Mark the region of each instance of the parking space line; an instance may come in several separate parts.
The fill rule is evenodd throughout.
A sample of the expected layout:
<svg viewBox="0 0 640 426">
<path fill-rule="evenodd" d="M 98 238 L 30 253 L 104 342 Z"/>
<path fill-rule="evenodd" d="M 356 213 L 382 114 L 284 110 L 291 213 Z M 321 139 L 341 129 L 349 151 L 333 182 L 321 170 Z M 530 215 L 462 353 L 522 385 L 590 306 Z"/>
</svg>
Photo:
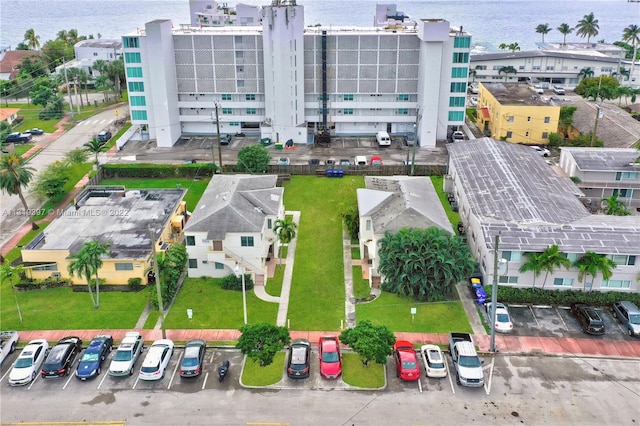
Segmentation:
<svg viewBox="0 0 640 426">
<path fill-rule="evenodd" d="M 216 350 L 212 351 L 210 358 L 209 363 L 213 363 L 213 359 L 215 355 L 215 351 Z"/>
<path fill-rule="evenodd" d="M 1 379 L 0 377 L 0 381 L 1 383 L 8 374 L 9 374 L 13 367 L 13 363 L 10 368 L 8 368 L 4 375 L 2 375 Z"/>
<path fill-rule="evenodd" d="M 566 323 L 563 318 L 561 314 L 559 313 L 558 308 L 557 306 L 556 308 L 556 312 L 558 316 L 561 320 L 564 326 L 565 330 L 565 331 L 569 331 L 569 330 Z"/>
<path fill-rule="evenodd" d="M 418 380 L 419 392 L 422 393 L 423 393 L 423 390 L 421 380 Z"/>
<path fill-rule="evenodd" d="M 202 388 L 200 389 L 204 390 L 206 385 L 207 380 L 209 375 L 209 372 L 206 372 L 204 378 L 202 386 Z"/>
<path fill-rule="evenodd" d="M 28 390 L 30 390 L 34 384 L 38 379 L 41 375 L 40 376 L 40 371 L 38 371 L 35 378 L 34 379 L 29 385 L 27 389 Z"/>
<path fill-rule="evenodd" d="M 493 370 L 495 361 L 495 358 L 493 358 L 489 367 L 489 377 L 487 382 L 485 382 L 485 386 L 484 386 L 486 394 L 487 395 L 489 396 L 491 391 L 491 387 Z"/>
<path fill-rule="evenodd" d="M 448 379 L 450 383 L 451 389 L 453 394 L 455 394 L 455 390 L 452 378 L 451 371 L 451 370 L 448 363 L 448 359 L 446 357 L 445 360 L 446 368 L 448 372 Z"/>
<path fill-rule="evenodd" d="M 169 383 L 167 387 L 167 389 L 170 389 L 174 378 L 178 368 L 180 364 L 179 361 L 174 368 L 173 372 L 170 379 Z"/>
<path fill-rule="evenodd" d="M 99 390 L 102 385 L 104 381 L 107 377 L 108 376 L 108 372 L 105 372 L 103 375 L 102 379 L 100 381 L 99 385 L 97 386 L 97 390 Z"/>
<path fill-rule="evenodd" d="M 136 390 L 135 389 L 139 381 L 139 375 L 137 375 L 136 379 L 132 387 L 132 390 Z"/>
<path fill-rule="evenodd" d="M 537 326 L 540 327 L 540 325 L 538 321 L 532 306 L 529 306 L 530 311 L 531 309 L 532 315 L 533 317 L 536 322 Z"/>
<path fill-rule="evenodd" d="M 65 390 L 67 386 L 73 377 L 73 374 L 70 374 L 67 380 L 62 388 L 64 390 Z"/>
</svg>

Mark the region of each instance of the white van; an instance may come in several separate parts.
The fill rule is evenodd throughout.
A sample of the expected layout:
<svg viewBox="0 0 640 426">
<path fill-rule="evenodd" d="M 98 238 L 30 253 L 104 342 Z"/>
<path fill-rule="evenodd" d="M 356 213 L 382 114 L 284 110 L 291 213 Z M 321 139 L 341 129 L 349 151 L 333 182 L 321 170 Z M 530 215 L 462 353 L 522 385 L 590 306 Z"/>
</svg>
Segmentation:
<svg viewBox="0 0 640 426">
<path fill-rule="evenodd" d="M 379 146 L 390 146 L 391 144 L 391 140 L 389 135 L 388 132 L 384 131 L 378 131 L 376 136 L 376 140 Z"/>
<path fill-rule="evenodd" d="M 366 156 L 357 156 L 356 155 L 354 164 L 358 166 L 365 166 L 367 165 L 367 161 Z"/>
</svg>

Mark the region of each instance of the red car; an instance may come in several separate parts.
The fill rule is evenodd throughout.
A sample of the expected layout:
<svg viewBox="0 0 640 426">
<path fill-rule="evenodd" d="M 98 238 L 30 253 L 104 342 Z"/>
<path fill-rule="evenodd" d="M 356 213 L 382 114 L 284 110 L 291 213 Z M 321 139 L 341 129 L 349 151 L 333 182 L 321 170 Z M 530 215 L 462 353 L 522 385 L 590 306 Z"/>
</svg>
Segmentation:
<svg viewBox="0 0 640 426">
<path fill-rule="evenodd" d="M 409 341 L 397 341 L 394 345 L 393 350 L 393 354 L 397 370 L 397 377 L 405 381 L 416 381 L 420 379 L 420 369 L 414 347 Z"/>
<path fill-rule="evenodd" d="M 337 379 L 341 374 L 341 358 L 338 338 L 334 336 L 323 336 L 325 337 L 320 337 L 318 345 L 319 350 L 320 370 L 321 376 L 326 379 Z"/>
</svg>

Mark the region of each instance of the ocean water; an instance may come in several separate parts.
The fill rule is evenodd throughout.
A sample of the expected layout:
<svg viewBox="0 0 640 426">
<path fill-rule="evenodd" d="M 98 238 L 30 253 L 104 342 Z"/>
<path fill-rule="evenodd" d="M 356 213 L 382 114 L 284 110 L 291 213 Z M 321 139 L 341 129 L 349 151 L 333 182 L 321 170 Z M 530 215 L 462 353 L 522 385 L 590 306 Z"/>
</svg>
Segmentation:
<svg viewBox="0 0 640 426">
<path fill-rule="evenodd" d="M 406 0 L 395 2 L 399 10 L 415 19 L 430 18 L 440 18 L 445 19 L 471 33 L 476 50 L 497 51 L 500 44 L 517 42 L 523 50 L 537 49 L 535 43 L 541 41 L 541 35 L 534 32 L 538 24 L 548 23 L 554 30 L 545 36 L 545 41 L 562 41 L 562 35 L 554 29 L 562 23 L 567 23 L 573 28 L 584 15 L 593 12 L 599 23 L 599 34 L 590 41 L 604 40 L 609 43 L 620 40 L 624 28 L 632 24 L 640 24 L 640 3 L 623 0 Z M 33 27 L 42 44 L 47 40 L 54 39 L 59 30 L 77 29 L 81 35 L 100 35 L 104 38 L 119 38 L 122 34 L 134 31 L 149 21 L 162 18 L 171 19 L 176 26 L 189 22 L 189 0 L 0 0 L 0 46 L 15 46 L 22 41 L 27 30 Z M 373 24 L 376 3 L 394 3 L 382 0 L 298 0 L 298 4 L 305 7 L 305 25 L 369 26 Z M 241 0 L 244 4 L 261 5 L 270 4 L 271 0 Z M 575 35 L 575 31 L 566 38 L 568 42 L 587 41 Z M 232 7 L 238 2 L 224 1 Z"/>
</svg>

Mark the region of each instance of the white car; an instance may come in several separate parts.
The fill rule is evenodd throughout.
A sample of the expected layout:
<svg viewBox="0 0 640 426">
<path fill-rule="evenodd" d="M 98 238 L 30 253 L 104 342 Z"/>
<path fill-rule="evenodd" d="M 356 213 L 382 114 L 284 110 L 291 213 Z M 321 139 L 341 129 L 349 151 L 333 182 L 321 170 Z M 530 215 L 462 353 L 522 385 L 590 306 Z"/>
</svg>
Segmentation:
<svg viewBox="0 0 640 426">
<path fill-rule="evenodd" d="M 538 146 L 532 146 L 529 148 L 533 149 L 538 152 L 538 154 L 544 157 L 548 157 L 550 156 L 550 152 L 548 149 Z"/>
<path fill-rule="evenodd" d="M 117 349 L 112 359 L 109 369 L 108 374 L 112 376 L 121 376 L 132 375 L 135 363 L 143 348 L 144 341 L 139 332 L 127 332 Z"/>
<path fill-rule="evenodd" d="M 553 87 L 553 92 L 558 95 L 565 95 L 565 89 L 561 86 L 557 86 L 557 85 Z"/>
<path fill-rule="evenodd" d="M 445 361 L 440 348 L 436 345 L 431 344 L 421 345 L 420 351 L 425 368 L 427 377 L 442 378 L 447 376 L 447 370 Z"/>
<path fill-rule="evenodd" d="M 461 131 L 454 131 L 452 134 L 452 141 L 455 142 L 460 141 L 464 141 L 465 139 L 464 133 Z"/>
<path fill-rule="evenodd" d="M 513 331 L 513 324 L 510 317 L 507 307 L 503 304 L 498 302 L 496 305 L 496 317 L 495 328 L 496 332 L 509 333 Z M 489 317 L 490 322 L 492 318 L 492 303 L 486 303 L 487 313 Z"/>
<path fill-rule="evenodd" d="M 469 104 L 474 107 L 476 107 L 478 104 L 478 97 L 470 97 L 469 100 Z"/>
<path fill-rule="evenodd" d="M 44 339 L 36 339 L 28 343 L 15 362 L 9 376 L 9 385 L 14 386 L 25 385 L 31 383 L 36 377 L 46 357 L 49 350 L 49 343 Z"/>
<path fill-rule="evenodd" d="M 148 381 L 155 380 L 159 380 L 163 378 L 170 359 L 174 351 L 174 342 L 168 339 L 162 339 L 154 342 L 149 349 L 142 364 L 139 374 L 139 379 Z"/>
</svg>

